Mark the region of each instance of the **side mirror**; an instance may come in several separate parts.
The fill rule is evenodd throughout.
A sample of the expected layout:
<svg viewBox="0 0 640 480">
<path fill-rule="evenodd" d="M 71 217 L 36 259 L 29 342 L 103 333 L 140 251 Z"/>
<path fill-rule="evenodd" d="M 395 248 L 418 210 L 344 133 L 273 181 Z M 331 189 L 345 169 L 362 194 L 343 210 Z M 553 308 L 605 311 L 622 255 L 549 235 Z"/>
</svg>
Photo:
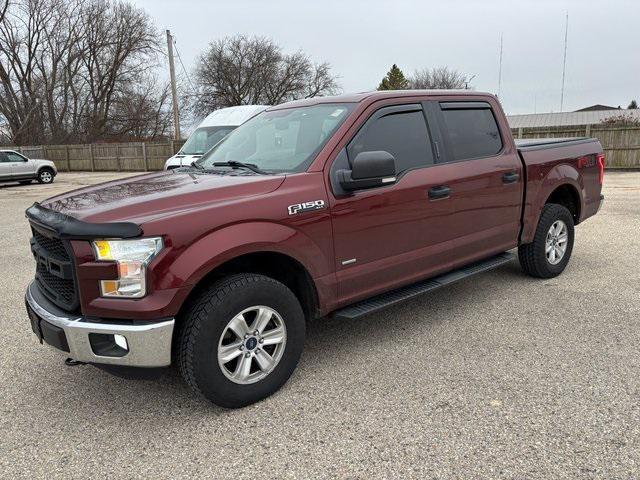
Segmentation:
<svg viewBox="0 0 640 480">
<path fill-rule="evenodd" d="M 391 154 L 385 151 L 360 152 L 353 161 L 351 170 L 340 170 L 337 172 L 339 183 L 344 190 L 349 191 L 378 187 L 396 182 L 396 176 L 395 159 Z"/>
</svg>

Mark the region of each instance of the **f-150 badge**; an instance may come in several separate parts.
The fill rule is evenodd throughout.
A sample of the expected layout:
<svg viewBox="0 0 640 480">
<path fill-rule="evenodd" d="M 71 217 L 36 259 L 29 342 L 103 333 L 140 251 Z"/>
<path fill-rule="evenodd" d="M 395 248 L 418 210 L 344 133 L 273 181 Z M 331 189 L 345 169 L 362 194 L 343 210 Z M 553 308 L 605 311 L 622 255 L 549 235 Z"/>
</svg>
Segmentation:
<svg viewBox="0 0 640 480">
<path fill-rule="evenodd" d="M 314 200 L 316 201 L 311 201 L 292 205 L 288 206 L 288 211 L 289 215 L 293 215 L 304 212 L 314 210 L 320 209 L 324 208 L 325 204 L 324 200 Z"/>
</svg>

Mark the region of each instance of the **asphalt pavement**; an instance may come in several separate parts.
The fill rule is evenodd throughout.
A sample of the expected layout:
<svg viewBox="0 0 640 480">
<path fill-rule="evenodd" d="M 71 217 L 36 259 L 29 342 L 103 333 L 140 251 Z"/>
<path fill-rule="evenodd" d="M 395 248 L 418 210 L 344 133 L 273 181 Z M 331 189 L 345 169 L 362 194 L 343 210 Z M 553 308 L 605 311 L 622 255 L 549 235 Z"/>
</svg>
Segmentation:
<svg viewBox="0 0 640 480">
<path fill-rule="evenodd" d="M 222 410 L 189 391 L 175 369 L 167 369 L 152 379 L 121 379 L 91 366 L 66 367 L 63 355 L 36 341 L 25 313 L 23 294 L 34 272 L 24 211 L 32 202 L 80 186 L 114 178 L 117 174 L 89 173 L 60 174 L 53 185 L 0 185 L 0 264 L 0 382 L 0 478 L 138 478 L 303 479 L 307 478 L 568 479 L 636 479 L 640 474 L 640 172 L 606 173 L 606 203 L 599 214 L 578 227 L 572 259 L 561 277 L 539 281 L 523 275 L 515 262 L 357 321 L 318 320 L 309 326 L 304 355 L 293 377 L 278 393 L 262 402 L 240 410 Z"/>
</svg>

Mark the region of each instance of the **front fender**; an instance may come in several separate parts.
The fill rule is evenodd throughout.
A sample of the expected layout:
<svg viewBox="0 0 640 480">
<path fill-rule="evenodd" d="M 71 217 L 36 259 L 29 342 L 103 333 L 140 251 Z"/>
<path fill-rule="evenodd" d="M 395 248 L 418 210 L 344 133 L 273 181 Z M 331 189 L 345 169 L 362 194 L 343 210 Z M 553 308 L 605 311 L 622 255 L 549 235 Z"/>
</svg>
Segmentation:
<svg viewBox="0 0 640 480">
<path fill-rule="evenodd" d="M 319 246 L 305 234 L 293 228 L 274 222 L 259 221 L 235 224 L 212 232 L 196 241 L 178 255 L 172 262 L 170 275 L 164 277 L 171 283 L 178 281 L 184 286 L 193 286 L 215 268 L 232 259 L 245 254 L 264 251 L 280 253 L 291 257 L 305 267 L 313 279 L 328 274 L 329 260 Z M 160 288 L 172 288 L 172 285 L 165 285 L 160 284 Z"/>
</svg>

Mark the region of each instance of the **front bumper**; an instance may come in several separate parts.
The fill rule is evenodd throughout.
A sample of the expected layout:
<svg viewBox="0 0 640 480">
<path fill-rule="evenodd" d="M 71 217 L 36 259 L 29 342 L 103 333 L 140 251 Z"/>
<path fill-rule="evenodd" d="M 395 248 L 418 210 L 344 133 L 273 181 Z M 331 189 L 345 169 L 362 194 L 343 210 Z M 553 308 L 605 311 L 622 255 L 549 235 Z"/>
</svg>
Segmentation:
<svg viewBox="0 0 640 480">
<path fill-rule="evenodd" d="M 25 297 L 27 308 L 34 332 L 42 342 L 43 340 L 60 350 L 67 353 L 68 357 L 80 362 L 141 367 L 161 367 L 170 365 L 172 337 L 175 321 L 171 319 L 145 324 L 111 324 L 88 321 L 84 316 L 72 315 L 59 309 L 41 294 L 33 281 L 28 287 Z M 94 350 L 102 348 L 95 338 L 106 338 L 110 335 L 120 335 L 126 339 L 127 348 L 124 352 L 120 350 L 114 355 L 108 353 L 96 354 Z"/>
</svg>

